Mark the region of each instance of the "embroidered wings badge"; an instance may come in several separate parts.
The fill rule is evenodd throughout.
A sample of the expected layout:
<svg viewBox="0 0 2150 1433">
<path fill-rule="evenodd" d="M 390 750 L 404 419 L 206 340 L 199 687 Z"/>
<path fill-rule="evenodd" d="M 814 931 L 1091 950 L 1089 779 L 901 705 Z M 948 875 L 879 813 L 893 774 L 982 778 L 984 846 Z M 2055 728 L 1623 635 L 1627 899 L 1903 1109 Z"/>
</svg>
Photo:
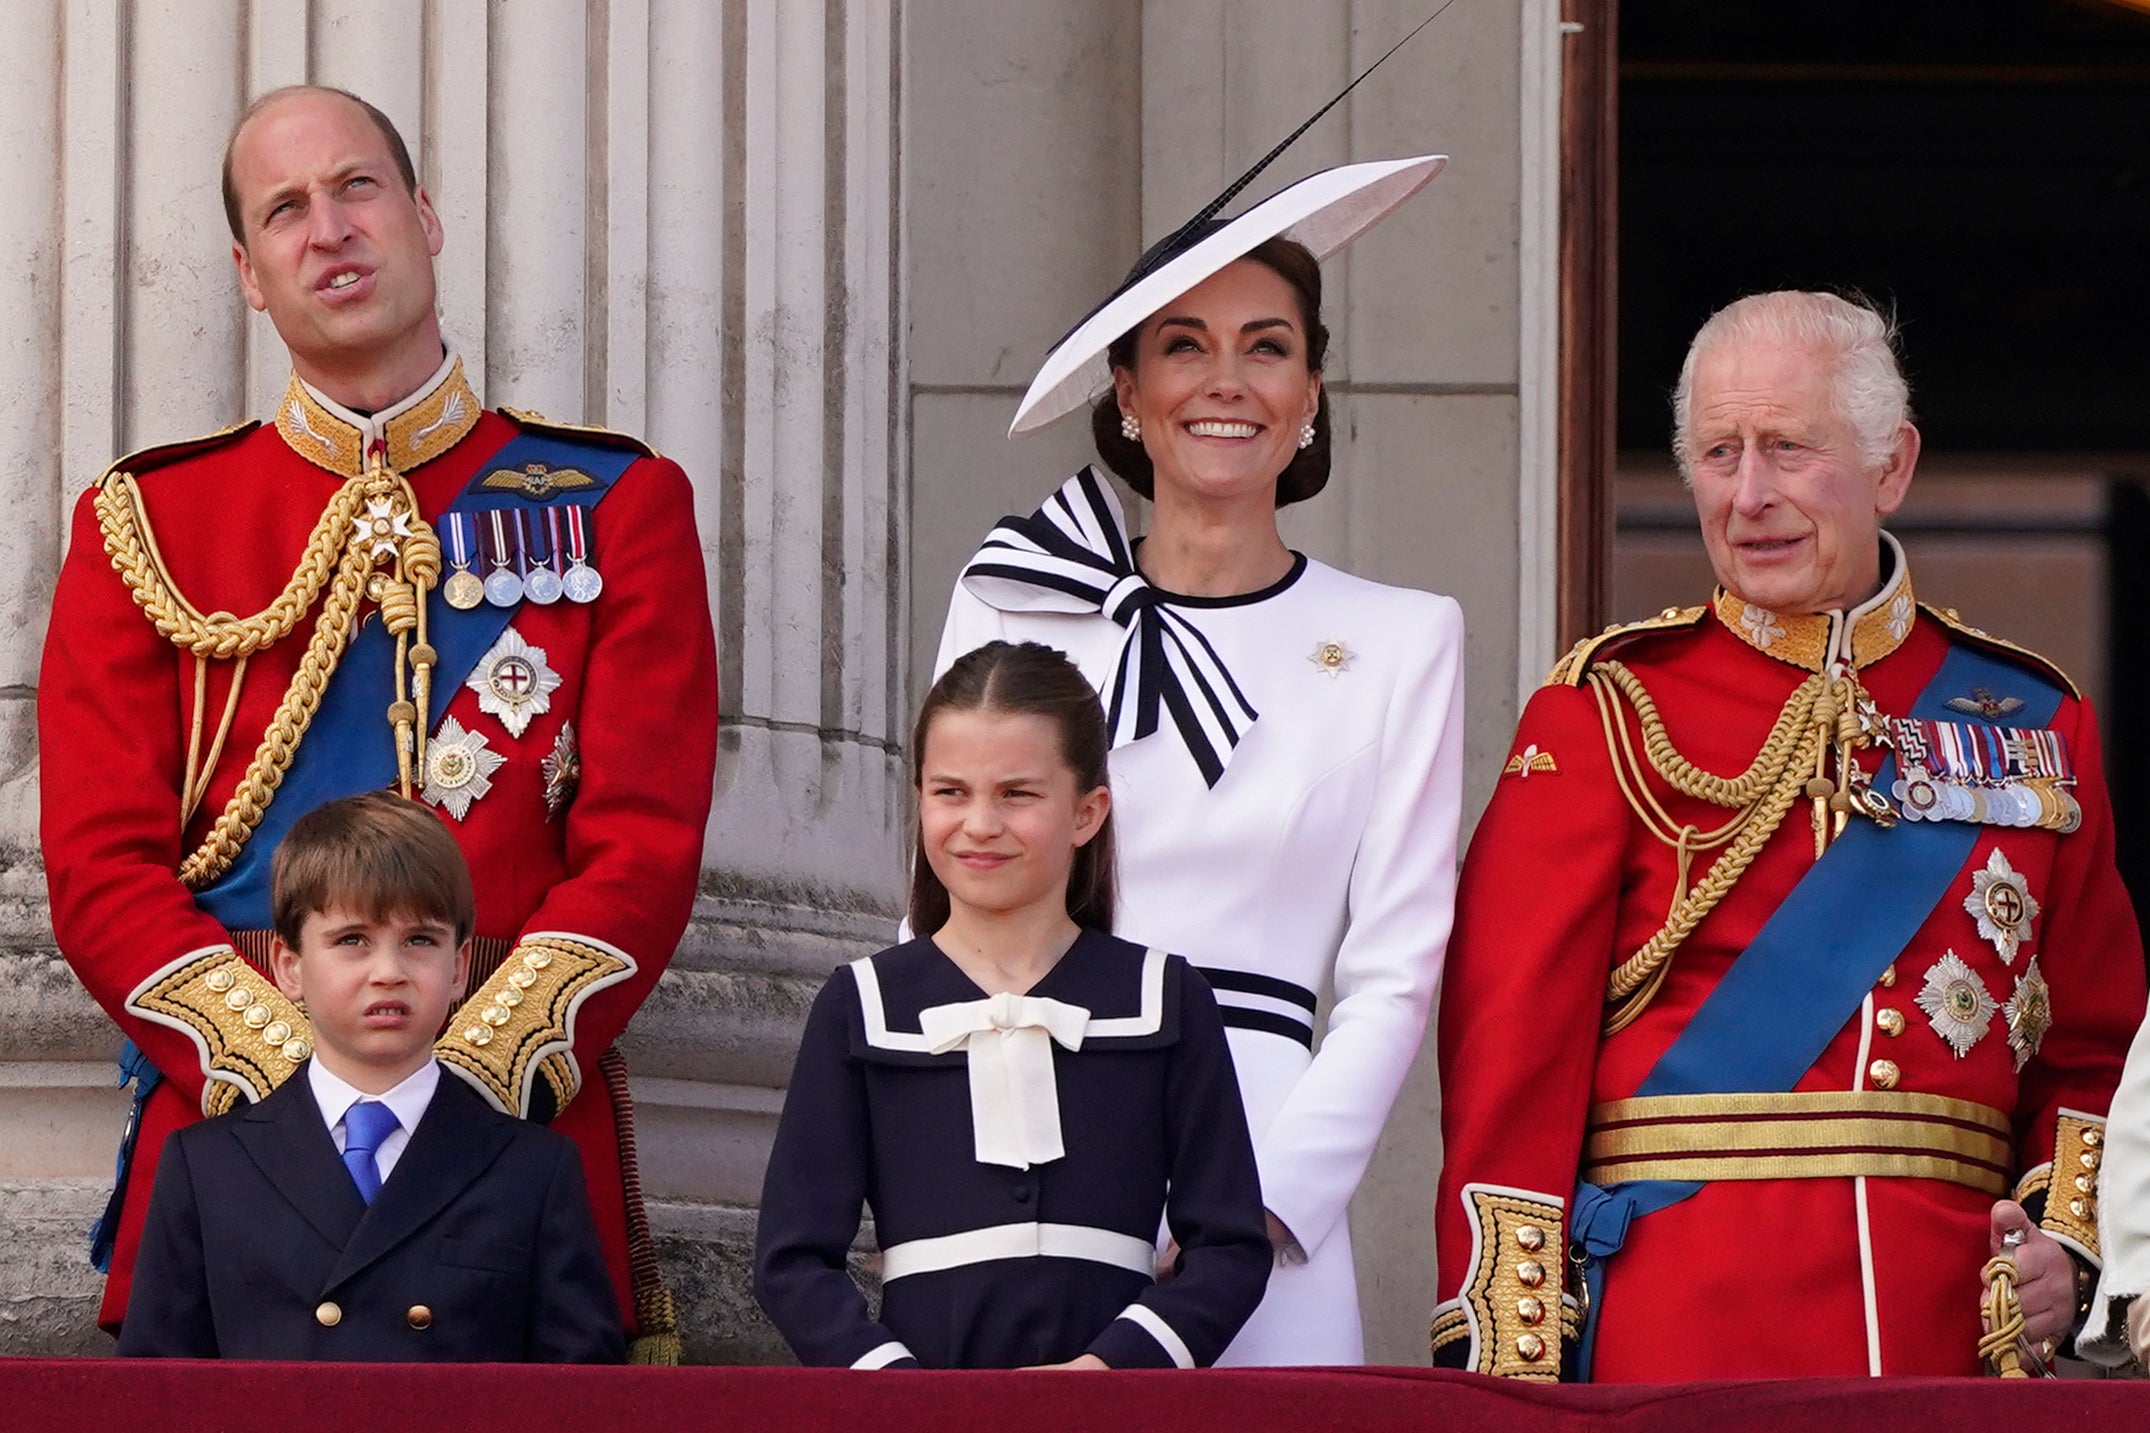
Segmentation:
<svg viewBox="0 0 2150 1433">
<path fill-rule="evenodd" d="M 1996 721 L 2021 709 L 2025 705 L 2021 699 L 2011 696 L 1998 696 L 1983 687 L 1974 687 L 1970 695 L 1950 698 L 1944 703 L 1950 710 L 1981 717 L 1989 721 Z"/>
</svg>

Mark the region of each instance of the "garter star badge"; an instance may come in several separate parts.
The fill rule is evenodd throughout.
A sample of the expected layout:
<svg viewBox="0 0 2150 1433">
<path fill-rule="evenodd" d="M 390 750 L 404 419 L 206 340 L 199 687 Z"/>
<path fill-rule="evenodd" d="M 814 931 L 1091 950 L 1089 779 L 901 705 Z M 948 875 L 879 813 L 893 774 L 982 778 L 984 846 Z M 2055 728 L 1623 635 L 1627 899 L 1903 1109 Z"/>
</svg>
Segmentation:
<svg viewBox="0 0 2150 1433">
<path fill-rule="evenodd" d="M 1973 889 L 1964 901 L 1964 909 L 1976 920 L 1980 936 L 1993 944 L 2004 964 L 2011 965 L 2021 946 L 2030 936 L 2032 922 L 2040 912 L 2040 905 L 2029 892 L 2026 877 L 2014 870 L 1999 849 L 1994 849 L 1984 869 L 1973 873 Z"/>
<path fill-rule="evenodd" d="M 562 678 L 547 665 L 545 649 L 528 644 L 510 625 L 479 661 L 465 685 L 478 694 L 480 710 L 497 717 L 513 736 L 520 737 L 534 717 L 549 710 L 550 694 L 562 685 Z"/>
<path fill-rule="evenodd" d="M 2037 956 L 2032 956 L 2023 975 L 2016 978 L 2014 993 L 2003 1008 L 2008 1030 L 2008 1041 L 2014 1056 L 2015 1069 L 2020 1072 L 2035 1054 L 2052 1022 L 2050 991 L 2039 970 Z"/>
<path fill-rule="evenodd" d="M 1357 655 L 1341 641 L 1324 641 L 1317 643 L 1307 659 L 1316 666 L 1323 676 L 1333 678 L 1348 668 Z"/>
<path fill-rule="evenodd" d="M 580 772 L 579 750 L 572 722 L 564 723 L 554 742 L 551 752 L 540 761 L 540 769 L 544 784 L 543 791 L 549 820 L 558 816 L 572 798 L 579 784 Z"/>
<path fill-rule="evenodd" d="M 1962 959 L 1950 950 L 1928 970 L 1916 1001 L 1936 1031 L 1959 1059 L 1965 1057 L 1975 1043 L 1987 1033 L 1998 1006 L 1977 976 Z"/>
<path fill-rule="evenodd" d="M 483 734 L 465 730 L 455 718 L 449 716 L 427 744 L 425 763 L 425 784 L 420 794 L 424 801 L 447 810 L 458 822 L 466 818 L 472 803 L 490 792 L 490 775 L 505 763 L 505 757 L 490 750 Z"/>
</svg>

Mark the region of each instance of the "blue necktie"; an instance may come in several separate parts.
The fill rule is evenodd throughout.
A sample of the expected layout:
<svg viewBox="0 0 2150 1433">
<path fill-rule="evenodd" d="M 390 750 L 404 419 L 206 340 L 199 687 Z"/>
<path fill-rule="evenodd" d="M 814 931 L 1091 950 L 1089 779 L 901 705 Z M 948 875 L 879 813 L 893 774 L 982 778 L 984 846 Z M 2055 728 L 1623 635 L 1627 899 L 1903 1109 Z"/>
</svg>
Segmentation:
<svg viewBox="0 0 2150 1433">
<path fill-rule="evenodd" d="M 378 1101 L 364 1100 L 352 1104 L 345 1116 L 346 1138 L 342 1158 L 354 1181 L 363 1200 L 369 1204 L 381 1186 L 382 1178 L 376 1162 L 376 1151 L 390 1133 L 400 1128 L 400 1123 L 391 1109 Z"/>
</svg>

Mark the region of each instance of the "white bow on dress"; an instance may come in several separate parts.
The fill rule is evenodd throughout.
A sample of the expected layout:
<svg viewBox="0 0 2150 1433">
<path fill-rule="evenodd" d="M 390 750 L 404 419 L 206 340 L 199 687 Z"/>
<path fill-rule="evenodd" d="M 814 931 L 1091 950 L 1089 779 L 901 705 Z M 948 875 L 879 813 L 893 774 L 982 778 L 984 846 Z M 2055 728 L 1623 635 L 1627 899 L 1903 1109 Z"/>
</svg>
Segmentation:
<svg viewBox="0 0 2150 1433">
<path fill-rule="evenodd" d="M 944 1054 L 960 1047 L 966 1050 L 977 1161 L 1022 1169 L 1063 1157 L 1064 1150 L 1051 1043 L 1079 1051 L 1090 1014 L 1085 1008 L 1052 999 L 1003 993 L 980 1000 L 931 1007 L 920 1012 L 920 1027 L 933 1054 Z"/>
</svg>

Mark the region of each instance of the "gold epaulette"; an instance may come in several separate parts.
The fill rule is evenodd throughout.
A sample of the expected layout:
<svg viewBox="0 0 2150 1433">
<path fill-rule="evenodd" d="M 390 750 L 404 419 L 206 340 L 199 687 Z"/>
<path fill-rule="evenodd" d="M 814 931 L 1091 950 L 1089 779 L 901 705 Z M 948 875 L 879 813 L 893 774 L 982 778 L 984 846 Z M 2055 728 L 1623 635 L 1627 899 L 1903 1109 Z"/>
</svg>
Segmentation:
<svg viewBox="0 0 2150 1433">
<path fill-rule="evenodd" d="M 1668 607 L 1654 617 L 1630 623 L 1610 625 L 1600 634 L 1579 640 L 1554 666 L 1542 685 L 1548 686 L 1580 686 L 1597 656 L 1607 647 L 1644 634 L 1690 628 L 1700 620 L 1707 610 L 1706 606 L 1698 605 L 1684 608 Z"/>
<path fill-rule="evenodd" d="M 655 449 L 642 440 L 626 433 L 598 426 L 567 423 L 551 420 L 533 411 L 502 407 L 498 412 L 521 427 L 542 432 L 580 437 L 607 446 L 627 449 L 645 457 L 661 457 Z"/>
<path fill-rule="evenodd" d="M 2056 682 L 2073 698 L 2080 701 L 2083 693 L 2063 669 L 2049 659 L 2031 650 L 1992 635 L 1965 622 L 1955 608 L 1941 608 L 1921 601 L 1920 608 L 1956 636 L 1985 651 L 2011 658 Z"/>
<path fill-rule="evenodd" d="M 259 420 L 248 420 L 192 439 L 153 446 L 137 450 L 115 460 L 99 478 L 100 483 L 118 473 L 142 474 L 167 465 L 187 457 L 238 441 L 260 426 Z"/>
</svg>

